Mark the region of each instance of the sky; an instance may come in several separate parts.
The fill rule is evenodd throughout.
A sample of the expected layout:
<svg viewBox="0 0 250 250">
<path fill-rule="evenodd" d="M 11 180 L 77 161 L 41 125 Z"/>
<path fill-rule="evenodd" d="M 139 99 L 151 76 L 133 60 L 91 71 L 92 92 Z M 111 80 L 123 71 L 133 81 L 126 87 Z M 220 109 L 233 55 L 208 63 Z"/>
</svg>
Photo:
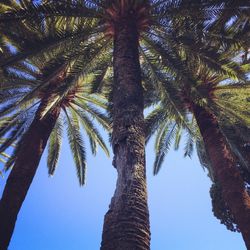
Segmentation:
<svg viewBox="0 0 250 250">
<path fill-rule="evenodd" d="M 44 155 L 25 201 L 19 214 L 14 233 L 8 250 L 97 250 L 100 246 L 103 220 L 115 188 L 116 176 L 116 170 L 111 166 L 112 158 L 108 159 L 100 149 L 96 158 L 88 154 L 87 184 L 83 187 L 79 186 L 75 170 L 66 140 L 65 140 L 57 171 L 53 177 L 48 177 L 46 163 L 46 152 Z M 152 142 L 147 148 L 147 175 L 151 229 L 151 250 L 245 250 L 244 243 L 240 234 L 229 231 L 212 215 L 211 202 L 209 194 L 210 182 L 206 174 L 200 166 L 196 154 L 191 159 L 183 157 L 183 151 L 170 151 L 158 176 L 153 176 L 152 169 L 154 154 Z M 0 194 L 2 192 L 6 178 L 0 180 Z"/>
</svg>

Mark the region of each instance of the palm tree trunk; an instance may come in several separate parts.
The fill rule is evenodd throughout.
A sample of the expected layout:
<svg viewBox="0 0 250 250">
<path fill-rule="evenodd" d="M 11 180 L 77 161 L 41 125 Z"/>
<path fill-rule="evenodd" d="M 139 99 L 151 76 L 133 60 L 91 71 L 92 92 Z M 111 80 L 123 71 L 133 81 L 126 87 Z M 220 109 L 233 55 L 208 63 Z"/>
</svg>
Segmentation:
<svg viewBox="0 0 250 250">
<path fill-rule="evenodd" d="M 202 136 L 204 141 L 205 147 L 211 161 L 216 178 L 220 184 L 222 188 L 222 195 L 225 201 L 228 205 L 241 231 L 243 238 L 248 249 L 250 249 L 250 198 L 245 188 L 244 182 L 236 165 L 234 158 L 231 153 L 224 138 L 222 133 L 220 131 L 216 117 L 211 113 L 202 107 L 195 105 L 193 109 L 194 114 Z"/>
<path fill-rule="evenodd" d="M 113 102 L 112 114 L 113 120 L 113 126 L 112 143 L 114 155 L 114 159 L 113 164 L 117 170 L 118 176 L 115 192 L 110 205 L 109 210 L 105 216 L 102 239 L 101 249 L 104 250 L 129 250 L 137 249 L 148 250 L 150 246 L 149 213 L 148 213 L 146 180 L 145 165 L 145 146 L 144 125 L 143 106 L 144 108 L 143 91 L 141 81 L 138 45 L 138 33 L 135 19 L 132 13 L 128 13 L 120 21 L 115 24 L 114 47 L 114 79 Z"/>
<path fill-rule="evenodd" d="M 15 225 L 18 214 L 24 200 L 34 177 L 41 157 L 46 145 L 47 141 L 59 115 L 60 109 L 56 110 L 52 114 L 48 114 L 44 119 L 40 119 L 41 112 L 48 101 L 42 101 L 37 111 L 34 119 L 25 135 L 24 134 L 23 142 L 17 153 L 17 157 L 15 163 L 7 180 L 3 194 L 0 203 L 0 250 L 6 250 L 9 244 Z"/>
</svg>

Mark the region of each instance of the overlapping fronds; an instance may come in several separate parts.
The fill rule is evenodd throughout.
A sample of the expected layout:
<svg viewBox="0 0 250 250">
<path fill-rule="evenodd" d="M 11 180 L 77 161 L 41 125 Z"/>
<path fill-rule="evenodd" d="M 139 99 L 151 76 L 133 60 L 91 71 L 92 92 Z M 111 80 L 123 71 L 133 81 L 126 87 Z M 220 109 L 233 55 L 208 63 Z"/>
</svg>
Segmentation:
<svg viewBox="0 0 250 250">
<path fill-rule="evenodd" d="M 42 112 L 41 119 L 57 107 L 63 108 L 70 143 L 76 165 L 80 184 L 84 184 L 84 175 L 86 163 L 84 143 L 80 133 L 80 124 L 88 135 L 92 152 L 96 153 L 98 143 L 107 154 L 107 148 L 93 123 L 94 119 L 109 131 L 112 126 L 111 122 L 102 110 L 112 106 L 112 89 L 113 85 L 112 62 L 112 41 L 113 37 L 112 22 L 129 8 L 137 17 L 137 24 L 140 40 L 140 60 L 145 100 L 144 107 L 155 105 L 155 110 L 146 118 L 146 140 L 156 133 L 156 142 L 155 146 L 157 154 L 154 169 L 156 175 L 172 142 L 175 149 L 179 148 L 181 137 L 184 133 L 188 134 L 184 155 L 191 156 L 195 142 L 201 141 L 192 114 L 192 105 L 196 104 L 204 107 L 214 113 L 220 122 L 223 131 L 235 153 L 242 159 L 245 148 L 238 148 L 249 142 L 245 140 L 243 144 L 230 135 L 231 133 L 224 123 L 234 127 L 243 134 L 241 126 L 249 129 L 249 103 L 241 102 L 241 97 L 248 101 L 249 95 L 248 88 L 239 93 L 246 81 L 249 70 L 249 40 L 250 24 L 249 17 L 250 4 L 245 0 L 240 1 L 204 0 L 191 1 L 179 0 L 91 0 L 29 1 L 23 0 L 19 1 L 5 0 L 0 5 L 0 57 L 1 95 L 0 117 L 5 121 L 0 130 L 0 136 L 9 135 L 0 148 L 3 152 L 13 141 L 19 141 L 27 129 L 42 98 L 50 96 L 49 102 Z M 59 120 L 50 137 L 48 165 L 50 174 L 54 173 L 58 159 L 61 143 L 62 129 Z M 202 146 L 197 147 L 200 153 Z M 236 88 L 229 91 L 229 87 Z M 105 98 L 111 101 L 106 103 Z M 237 83 L 237 88 L 232 86 Z"/>
<path fill-rule="evenodd" d="M 62 62 L 60 63 L 51 58 L 48 65 L 44 63 L 35 63 L 37 60 L 30 60 L 36 69 L 32 72 L 32 81 L 26 74 L 22 74 L 17 77 L 15 73 L 10 72 L 3 75 L 2 83 L 4 90 L 1 94 L 1 124 L 0 133 L 2 137 L 6 138 L 1 144 L 0 152 L 3 153 L 11 145 L 15 142 L 18 146 L 12 153 L 5 165 L 5 170 L 9 169 L 15 161 L 17 152 L 22 143 L 22 139 L 29 127 L 34 117 L 35 112 L 43 99 L 47 99 L 47 105 L 42 108 L 40 119 L 44 119 L 47 115 L 57 108 L 65 110 L 65 114 L 61 113 L 49 138 L 48 153 L 48 167 L 49 175 L 53 175 L 57 165 L 62 141 L 63 127 L 61 120 L 64 115 L 64 120 L 71 121 L 66 124 L 68 136 L 77 169 L 78 178 L 81 186 L 85 183 L 86 159 L 84 143 L 81 134 L 84 130 L 90 140 L 90 145 L 95 155 L 98 144 L 109 156 L 108 149 L 103 139 L 95 126 L 95 121 L 100 123 L 105 129 L 110 130 L 110 122 L 104 111 L 107 105 L 105 98 L 99 94 L 92 94 L 92 83 L 95 79 L 94 74 L 97 62 L 94 60 L 101 60 L 105 53 L 99 50 L 96 57 L 89 54 L 89 51 L 83 51 L 82 55 L 86 59 L 82 63 L 81 67 L 75 67 L 77 59 L 73 58 L 69 63 Z M 15 84 L 20 85 L 20 88 L 15 88 Z M 79 121 L 82 125 L 83 130 L 79 127 Z M 98 43 L 96 46 L 102 47 Z"/>
<path fill-rule="evenodd" d="M 157 130 L 156 145 L 160 145 L 156 150 L 156 162 L 161 163 L 164 141 L 159 139 L 163 135 L 168 143 L 169 134 L 165 131 L 163 134 L 164 128 L 171 120 L 177 122 L 182 130 L 189 128 L 186 132 L 188 136 L 186 142 L 184 156 L 191 156 L 195 142 L 201 145 L 199 133 L 192 115 L 192 105 L 201 105 L 215 114 L 219 121 L 226 120 L 234 127 L 238 127 L 239 124 L 246 127 L 249 123 L 249 105 L 244 105 L 245 101 L 237 95 L 244 91 L 246 101 L 250 94 L 246 87 L 247 75 L 249 71 L 249 65 L 246 59 L 243 63 L 238 58 L 246 42 L 238 38 L 233 42 L 237 32 L 233 24 L 225 26 L 224 32 L 221 36 L 224 38 L 219 40 L 219 35 L 214 28 L 219 17 L 225 10 L 223 3 L 219 4 L 215 3 L 214 15 L 211 19 L 211 11 L 213 11 L 213 6 L 207 8 L 205 2 L 188 3 L 194 7 L 194 14 L 190 13 L 187 5 L 185 10 L 181 8 L 185 5 L 185 1 L 175 1 L 175 6 L 171 7 L 178 12 L 171 15 L 164 7 L 170 7 L 171 3 L 167 1 L 163 1 L 158 10 L 164 18 L 164 25 L 157 24 L 153 24 L 151 29 L 147 30 L 143 36 L 143 64 L 148 63 L 147 72 L 147 76 L 155 85 L 159 92 L 158 98 L 154 99 L 160 101 L 160 105 L 149 115 L 147 123 L 152 132 L 145 131 L 151 136 Z M 228 138 L 229 143 L 233 145 L 234 151 L 241 159 L 243 150 L 237 146 Z M 235 89 L 235 93 L 231 93 L 231 99 L 227 99 L 231 88 Z M 153 117 L 159 118 L 159 122 L 153 123 Z M 177 136 L 176 142 L 178 146 L 179 140 Z M 220 122 L 223 131 L 223 122 Z M 164 116 L 166 120 L 160 119 Z M 211 20 L 207 20 L 210 15 Z M 221 98 L 224 94 L 225 98 Z"/>
</svg>

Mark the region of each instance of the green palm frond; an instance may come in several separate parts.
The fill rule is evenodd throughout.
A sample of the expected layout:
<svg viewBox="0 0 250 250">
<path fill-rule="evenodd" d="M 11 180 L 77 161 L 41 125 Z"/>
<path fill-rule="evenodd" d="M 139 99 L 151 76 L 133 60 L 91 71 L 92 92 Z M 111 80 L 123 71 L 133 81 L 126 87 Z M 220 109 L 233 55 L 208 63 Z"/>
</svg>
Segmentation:
<svg viewBox="0 0 250 250">
<path fill-rule="evenodd" d="M 188 138 L 187 138 L 184 150 L 184 157 L 188 156 L 191 157 L 194 149 L 194 144 L 193 137 L 189 134 L 188 133 Z"/>
<path fill-rule="evenodd" d="M 49 175 L 53 176 L 56 169 L 56 167 L 58 163 L 59 157 L 62 141 L 63 125 L 60 117 L 57 121 L 49 138 L 48 153 L 47 164 L 49 172 Z"/>
<path fill-rule="evenodd" d="M 11 143 L 13 144 L 8 145 L 12 147 L 12 152 L 10 153 L 8 153 L 4 152 L 4 150 L 0 152 L 0 161 L 4 166 L 3 170 L 1 171 L 0 169 L 0 174 L 3 178 L 4 177 L 3 173 L 6 169 L 6 165 L 10 162 L 12 157 L 13 157 L 14 154 L 13 151 L 17 150 L 16 149 L 16 143 Z M 2 138 L 1 140 L 0 138 L 0 145 L 3 145 L 1 144 L 6 143 L 6 138 Z"/>
<path fill-rule="evenodd" d="M 78 100 L 82 98 L 78 98 L 74 100 L 73 99 L 72 103 L 82 109 L 87 111 L 92 117 L 98 121 L 103 128 L 109 131 L 110 129 L 110 119 L 103 113 L 99 111 L 99 110 L 85 102 L 81 101 L 83 100 Z"/>
<path fill-rule="evenodd" d="M 9 155 L 3 152 L 1 153 L 0 154 L 0 163 L 5 164 L 6 164 L 6 161 L 11 157 Z M 4 176 L 3 173 L 4 172 L 0 170 L 0 175 L 3 179 Z"/>
<path fill-rule="evenodd" d="M 162 165 L 164 159 L 170 148 L 172 141 L 173 141 L 176 134 L 176 128 L 177 124 L 175 122 L 174 124 L 170 123 L 169 124 L 165 124 L 165 126 L 160 129 L 160 133 L 158 133 L 156 140 L 155 146 L 156 156 L 154 163 L 154 164 L 153 172 L 155 176 L 159 171 Z"/>
<path fill-rule="evenodd" d="M 182 128 L 183 127 L 179 126 L 178 125 L 175 138 L 174 147 L 175 150 L 178 150 L 179 149 L 182 133 Z"/>
<path fill-rule="evenodd" d="M 68 112 L 65 108 L 64 110 L 65 116 L 65 124 L 67 127 L 67 134 L 69 143 L 75 164 L 76 166 L 77 174 L 80 185 L 85 185 L 86 165 L 86 152 L 84 142 L 80 133 L 79 121 L 75 113 L 71 110 L 70 114 L 72 115 L 70 117 L 68 113 Z"/>
<path fill-rule="evenodd" d="M 97 142 L 106 154 L 108 157 L 109 155 L 109 151 L 103 139 L 98 131 L 95 127 L 94 123 L 91 120 L 85 113 L 78 109 L 71 106 L 71 107 L 78 116 L 79 116 L 81 124 L 88 135 L 88 136 L 91 141 L 93 152 L 95 155 L 96 153 L 96 142 Z"/>
<path fill-rule="evenodd" d="M 3 152 L 8 148 L 14 143 L 17 141 L 24 131 L 24 127 L 25 121 L 20 121 L 11 131 L 8 136 L 0 146 L 0 152 Z"/>
<path fill-rule="evenodd" d="M 167 115 L 167 111 L 166 113 L 163 107 L 159 105 L 146 117 L 145 124 L 145 128 L 146 144 L 149 140 L 158 129 L 161 123 L 162 124 L 168 118 Z"/>
</svg>

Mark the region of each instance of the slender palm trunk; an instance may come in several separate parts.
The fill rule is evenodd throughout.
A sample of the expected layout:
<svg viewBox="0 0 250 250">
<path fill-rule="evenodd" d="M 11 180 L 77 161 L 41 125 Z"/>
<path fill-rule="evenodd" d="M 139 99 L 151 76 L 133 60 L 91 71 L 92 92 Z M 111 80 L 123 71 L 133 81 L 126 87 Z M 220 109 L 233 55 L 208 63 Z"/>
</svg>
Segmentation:
<svg viewBox="0 0 250 250">
<path fill-rule="evenodd" d="M 114 159 L 113 164 L 117 170 L 118 174 L 118 178 L 115 192 L 110 205 L 109 210 L 105 216 L 102 239 L 101 250 L 128 250 L 139 249 L 148 250 L 150 247 L 150 240 L 149 217 L 147 201 L 146 172 L 145 174 L 145 138 L 144 134 L 143 97 L 143 90 L 141 82 L 140 68 L 138 46 L 138 33 L 135 19 L 133 13 L 129 12 L 115 25 L 114 49 L 114 79 L 113 102 L 113 108 L 112 112 L 113 118 L 113 127 L 112 142 L 114 154 Z"/>
<path fill-rule="evenodd" d="M 52 130 L 59 115 L 60 110 L 57 110 L 51 114 L 47 115 L 44 119 L 40 120 L 41 111 L 46 103 L 46 101 L 40 103 L 40 106 L 28 131 L 24 136 L 23 144 L 21 146 L 17 154 L 17 158 L 9 176 L 0 202 L 0 250 L 6 250 L 9 244 L 15 225 L 18 214 L 24 200 L 34 177 L 41 157 L 46 145 L 47 141 Z"/>
<path fill-rule="evenodd" d="M 205 144 L 206 150 L 211 160 L 215 175 L 216 178 L 219 182 L 222 188 L 222 195 L 225 201 L 228 205 L 241 231 L 243 238 L 248 249 L 250 250 L 250 198 L 245 188 L 244 182 L 236 165 L 235 161 L 219 128 L 218 123 L 215 116 L 206 110 L 202 107 L 198 106 L 194 106 L 193 111 L 199 127 L 202 136 Z"/>
</svg>

